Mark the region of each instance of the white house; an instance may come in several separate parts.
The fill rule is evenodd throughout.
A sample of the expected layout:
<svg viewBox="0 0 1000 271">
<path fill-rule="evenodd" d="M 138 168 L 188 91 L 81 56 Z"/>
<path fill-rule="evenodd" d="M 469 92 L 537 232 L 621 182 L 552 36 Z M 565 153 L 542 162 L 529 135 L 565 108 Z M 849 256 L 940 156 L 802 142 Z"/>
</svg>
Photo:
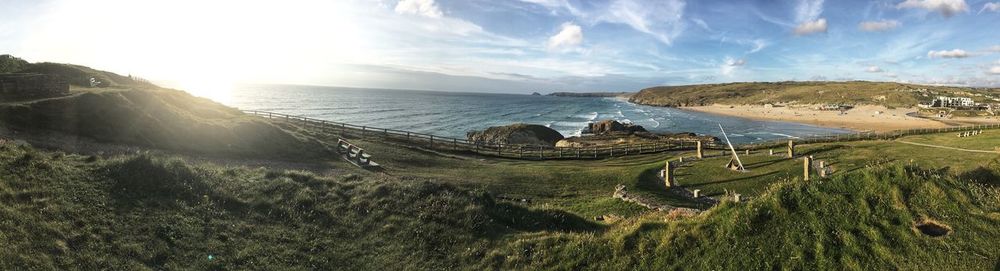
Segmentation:
<svg viewBox="0 0 1000 271">
<path fill-rule="evenodd" d="M 954 97 L 938 96 L 932 103 L 933 108 L 934 107 L 972 107 L 976 105 L 971 98 L 963 97 Z"/>
</svg>

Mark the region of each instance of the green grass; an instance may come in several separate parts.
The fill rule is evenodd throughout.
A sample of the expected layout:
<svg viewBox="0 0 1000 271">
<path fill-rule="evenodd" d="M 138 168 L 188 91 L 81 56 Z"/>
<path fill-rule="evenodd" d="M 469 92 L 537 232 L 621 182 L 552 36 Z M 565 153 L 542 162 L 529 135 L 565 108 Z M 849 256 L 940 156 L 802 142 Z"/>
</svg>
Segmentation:
<svg viewBox="0 0 1000 271">
<path fill-rule="evenodd" d="M 0 238 L 0 267 L 29 267 L 45 269 L 96 269 L 111 268 L 134 269 L 318 269 L 328 268 L 359 269 L 433 269 L 452 268 L 476 262 L 477 256 L 514 233 L 599 231 L 601 226 L 557 210 L 534 210 L 496 201 L 486 194 L 424 180 L 352 175 L 320 177 L 305 172 L 223 167 L 206 164 L 189 164 L 176 158 L 153 156 L 124 156 L 107 160 L 38 151 L 30 148 L 1 145 L 0 151 Z"/>
<path fill-rule="evenodd" d="M 896 141 L 902 141 L 969 149 L 993 151 L 995 146 L 1000 146 L 1000 130 L 985 130 L 983 134 L 966 138 L 959 138 L 953 133 L 946 133 L 908 136 L 892 141 L 866 141 L 801 145 L 796 147 L 797 155 L 795 159 L 785 158 L 785 148 L 774 148 L 775 156 L 768 156 L 766 150 L 755 151 L 749 156 L 741 154 L 741 158 L 748 172 L 736 172 L 723 167 L 729 160 L 729 156 L 720 156 L 717 150 L 709 152 L 710 156 L 702 160 L 691 160 L 676 169 L 675 178 L 679 184 L 690 189 L 701 189 L 705 195 L 718 197 L 728 190 L 750 196 L 758 195 L 773 183 L 796 182 L 803 180 L 803 166 L 802 155 L 812 155 L 816 164 L 821 160 L 833 169 L 833 175 L 850 173 L 864 168 L 868 165 L 894 162 L 917 165 L 927 168 L 942 169 L 951 174 L 958 174 L 988 167 L 1000 154 L 990 153 L 977 153 L 904 144 Z M 818 174 L 814 169 L 811 178 L 819 178 Z"/>
<path fill-rule="evenodd" d="M 664 214 L 653 214 L 623 223 L 601 234 L 562 233 L 543 236 L 524 236 L 493 252 L 485 265 L 516 269 L 607 269 L 678 270 L 845 269 L 851 270 L 890 269 L 933 269 L 966 270 L 995 268 L 1000 262 L 1000 248 L 995 244 L 1000 238 L 1000 192 L 997 188 L 968 181 L 936 171 L 929 171 L 894 164 L 867 168 L 825 180 L 807 183 L 799 182 L 775 184 L 753 201 L 741 204 L 726 202 L 698 216 L 684 219 L 672 219 Z M 948 225 L 955 231 L 945 237 L 930 237 L 915 230 L 914 223 L 930 219 Z"/>
<path fill-rule="evenodd" d="M 137 145 L 156 149 L 218 155 L 222 154 L 276 158 L 315 158 L 329 155 L 326 145 L 299 134 L 291 133 L 277 125 L 248 116 L 235 109 L 179 91 L 162 89 L 144 90 L 133 90 L 86 92 L 78 95 L 16 104 L 0 105 L 0 120 L 6 127 L 33 132 L 47 132 L 52 131 L 89 138 L 106 143 Z"/>
<path fill-rule="evenodd" d="M 320 177 L 307 172 L 192 164 L 171 156 L 130 155 L 104 159 L 57 152 L 46 152 L 8 144 L 0 146 L 0 228 L 0 266 L 28 266 L 51 269 L 120 267 L 125 268 L 213 269 L 218 268 L 311 269 L 335 266 L 348 269 L 446 269 L 450 268 L 525 269 L 829 269 L 990 268 L 1000 260 L 1000 249 L 994 245 L 1000 234 L 1000 193 L 997 189 L 999 163 L 986 161 L 981 170 L 954 175 L 947 170 L 926 170 L 887 160 L 810 182 L 778 181 L 768 184 L 750 201 L 739 205 L 727 201 L 697 216 L 687 218 L 646 211 L 610 198 L 609 184 L 633 178 L 633 187 L 642 191 L 641 176 L 660 166 L 660 157 L 648 156 L 587 162 L 555 161 L 538 163 L 498 160 L 451 162 L 440 156 L 424 155 L 428 163 L 445 170 L 430 178 L 429 170 L 411 167 L 405 176 L 386 159 L 388 175 L 351 171 L 339 176 Z M 928 219 L 946 224 L 955 231 L 946 237 L 931 238 L 916 231 L 913 224 Z M 625 219 L 608 223 L 590 222 L 590 215 L 617 214 Z M 498 201 L 495 194 L 531 197 L 528 203 Z M 513 175 L 489 177 L 512 168 L 523 169 Z M 460 164 L 480 164 L 461 173 Z M 871 142 L 875 146 L 895 143 Z M 806 153 L 814 146 L 801 146 Z"/>
</svg>

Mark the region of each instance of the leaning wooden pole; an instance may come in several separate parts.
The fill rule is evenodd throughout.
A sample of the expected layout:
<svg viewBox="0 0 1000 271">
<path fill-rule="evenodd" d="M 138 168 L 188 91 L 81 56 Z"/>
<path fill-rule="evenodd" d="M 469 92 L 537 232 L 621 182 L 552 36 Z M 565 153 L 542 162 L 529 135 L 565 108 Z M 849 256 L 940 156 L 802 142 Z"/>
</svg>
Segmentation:
<svg viewBox="0 0 1000 271">
<path fill-rule="evenodd" d="M 721 130 L 723 135 L 726 140 L 728 146 L 733 156 L 733 157 L 737 163 L 738 167 L 738 169 L 743 170 L 745 169 L 735 151 L 735 150 L 727 136 L 721 124 L 719 124 L 720 130 Z"/>
</svg>

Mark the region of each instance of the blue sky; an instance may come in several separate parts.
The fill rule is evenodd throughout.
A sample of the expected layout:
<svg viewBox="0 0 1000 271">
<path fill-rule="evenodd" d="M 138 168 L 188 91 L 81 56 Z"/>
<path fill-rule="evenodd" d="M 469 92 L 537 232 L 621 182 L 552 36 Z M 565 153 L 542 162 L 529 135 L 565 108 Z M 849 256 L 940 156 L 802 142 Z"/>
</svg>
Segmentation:
<svg viewBox="0 0 1000 271">
<path fill-rule="evenodd" d="M 1000 19 L 1000 2 L 952 0 L 826 1 L 792 0 L 788 1 L 576 0 L 415 0 L 271 1 L 160 1 L 18 1 L 0 0 L 0 50 L 34 61 L 70 62 L 192 86 L 217 85 L 242 82 L 279 83 L 391 88 L 525 93 L 559 91 L 632 91 L 650 86 L 749 81 L 820 80 L 866 80 L 978 86 L 1000 86 Z"/>
</svg>

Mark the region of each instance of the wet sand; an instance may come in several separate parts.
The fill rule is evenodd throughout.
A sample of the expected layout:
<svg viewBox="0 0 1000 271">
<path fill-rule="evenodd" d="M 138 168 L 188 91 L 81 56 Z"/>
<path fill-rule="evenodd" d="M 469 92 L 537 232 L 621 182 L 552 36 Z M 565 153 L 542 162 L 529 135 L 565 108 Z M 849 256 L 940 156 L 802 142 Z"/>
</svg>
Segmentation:
<svg viewBox="0 0 1000 271">
<path fill-rule="evenodd" d="M 932 119 L 910 116 L 909 113 L 917 112 L 918 108 L 901 108 L 889 109 L 883 106 L 863 105 L 843 112 L 839 111 L 826 111 L 813 109 L 812 105 L 769 107 L 757 105 L 724 105 L 717 104 L 709 106 L 684 107 L 680 109 L 760 120 L 771 120 L 801 123 L 825 127 L 841 128 L 859 131 L 874 131 L 879 132 L 906 129 L 921 128 L 934 128 L 947 127 L 951 124 L 966 124 L 973 120 L 965 119 L 948 119 L 944 122 Z M 998 119 L 975 118 L 976 123 L 1000 123 Z"/>
</svg>

